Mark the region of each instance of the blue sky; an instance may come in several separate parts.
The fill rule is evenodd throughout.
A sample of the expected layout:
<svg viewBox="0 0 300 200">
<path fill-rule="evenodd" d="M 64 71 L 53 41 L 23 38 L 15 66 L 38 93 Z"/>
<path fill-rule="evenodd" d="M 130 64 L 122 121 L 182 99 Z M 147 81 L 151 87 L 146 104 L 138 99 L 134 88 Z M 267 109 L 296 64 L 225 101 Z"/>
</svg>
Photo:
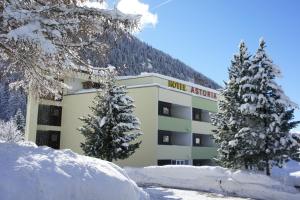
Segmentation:
<svg viewBox="0 0 300 200">
<path fill-rule="evenodd" d="M 286 93 L 292 100 L 300 105 L 300 11 L 300 1 L 296 0 L 254 0 L 250 1 L 240 0 L 170 0 L 165 4 L 159 7 L 156 6 L 167 1 L 161 0 L 140 0 L 144 3 L 149 4 L 151 12 L 158 15 L 158 21 L 155 27 L 149 27 L 145 28 L 137 35 L 140 39 L 180 60 L 219 83 L 222 84 L 223 80 L 227 80 L 228 73 L 226 72 L 233 54 L 237 51 L 237 47 L 241 39 L 245 41 L 251 53 L 255 52 L 258 45 L 258 39 L 263 36 L 267 43 L 267 51 L 269 55 L 273 60 L 281 69 L 283 76 L 278 82 L 282 85 Z M 296 120 L 300 120 L 300 113 L 298 109 L 295 114 Z M 296 129 L 300 132 L 300 126 Z"/>
</svg>

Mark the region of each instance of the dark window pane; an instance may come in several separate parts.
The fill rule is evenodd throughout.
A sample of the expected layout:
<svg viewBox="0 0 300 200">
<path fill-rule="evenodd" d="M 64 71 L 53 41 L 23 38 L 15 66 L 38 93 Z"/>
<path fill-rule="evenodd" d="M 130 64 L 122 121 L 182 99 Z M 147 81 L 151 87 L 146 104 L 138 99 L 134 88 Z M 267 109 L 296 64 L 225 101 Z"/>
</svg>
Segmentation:
<svg viewBox="0 0 300 200">
<path fill-rule="evenodd" d="M 97 89 L 104 88 L 104 85 L 96 82 L 86 81 L 87 82 L 82 82 L 82 85 L 83 89 L 89 89 L 93 88 Z"/>
<path fill-rule="evenodd" d="M 37 131 L 36 140 L 36 144 L 39 146 L 48 146 L 54 149 L 59 149 L 60 147 L 60 132 L 58 131 Z"/>
<path fill-rule="evenodd" d="M 201 146 L 201 135 L 199 134 L 195 134 L 194 132 L 193 137 L 193 146 Z"/>
<path fill-rule="evenodd" d="M 208 159 L 194 159 L 193 161 L 193 165 L 196 166 L 213 166 L 214 164 L 214 162 L 212 160 Z"/>
<path fill-rule="evenodd" d="M 192 109 L 193 115 L 193 120 L 197 121 L 201 121 L 201 109 L 194 108 Z"/>
<path fill-rule="evenodd" d="M 167 116 L 171 116 L 171 103 L 170 103 L 159 101 L 158 107 L 159 105 L 158 111 L 159 113 L 157 114 Z"/>
<path fill-rule="evenodd" d="M 159 130 L 158 133 L 158 144 L 161 145 L 171 145 L 171 138 L 172 140 L 171 136 L 171 133 L 167 131 L 165 131 Z"/>
<path fill-rule="evenodd" d="M 158 166 L 169 165 L 171 164 L 171 160 L 158 160 L 157 162 Z"/>
<path fill-rule="evenodd" d="M 61 120 L 62 108 L 58 106 L 46 105 L 39 105 L 38 114 L 38 124 L 41 125 L 48 125 L 57 126 L 61 126 Z"/>
</svg>

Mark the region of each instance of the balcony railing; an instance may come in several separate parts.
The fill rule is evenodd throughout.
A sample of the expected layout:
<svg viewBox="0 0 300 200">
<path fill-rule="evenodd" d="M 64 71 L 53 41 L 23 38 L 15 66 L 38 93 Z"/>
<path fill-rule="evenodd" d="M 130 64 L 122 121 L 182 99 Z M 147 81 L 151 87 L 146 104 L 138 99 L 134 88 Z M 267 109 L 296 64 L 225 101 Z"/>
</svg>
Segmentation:
<svg viewBox="0 0 300 200">
<path fill-rule="evenodd" d="M 217 148 L 215 147 L 203 147 L 200 146 L 196 147 L 192 147 L 192 159 L 211 159 L 217 155 Z"/>
<path fill-rule="evenodd" d="M 168 117 L 159 115 L 158 118 L 158 128 L 159 130 L 174 131 L 179 132 L 190 133 L 191 131 L 191 120 L 181 119 L 180 118 Z"/>
<path fill-rule="evenodd" d="M 192 132 L 195 133 L 212 133 L 212 130 L 216 129 L 215 128 L 211 123 L 198 121 L 192 121 Z"/>
</svg>

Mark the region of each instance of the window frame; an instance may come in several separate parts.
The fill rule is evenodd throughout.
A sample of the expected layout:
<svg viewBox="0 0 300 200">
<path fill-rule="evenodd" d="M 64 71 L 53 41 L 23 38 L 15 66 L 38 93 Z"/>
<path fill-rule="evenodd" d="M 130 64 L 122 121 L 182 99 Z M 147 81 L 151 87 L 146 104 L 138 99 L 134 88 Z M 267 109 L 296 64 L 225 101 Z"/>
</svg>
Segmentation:
<svg viewBox="0 0 300 200">
<path fill-rule="evenodd" d="M 46 146 L 50 147 L 54 149 L 60 149 L 60 144 L 61 132 L 59 131 L 46 131 L 38 130 L 36 133 L 36 144 L 39 146 Z M 54 135 L 55 136 L 57 137 L 56 142 L 52 141 Z M 43 140 L 45 141 L 42 141 Z"/>
<path fill-rule="evenodd" d="M 194 108 L 193 106 L 192 111 L 192 120 L 197 121 L 202 121 L 202 109 Z M 196 114 L 199 114 L 199 116 L 201 118 L 197 119 L 196 118 Z"/>
<path fill-rule="evenodd" d="M 38 112 L 37 123 L 39 125 L 56 126 L 61 126 L 62 114 L 62 107 L 60 106 L 49 105 L 39 104 L 38 108 Z M 54 113 L 59 112 L 56 114 Z"/>
<path fill-rule="evenodd" d="M 158 106 L 158 114 L 163 116 L 167 116 L 169 117 L 171 116 L 172 108 L 172 104 L 167 102 L 159 101 Z M 164 113 L 164 108 L 167 108 L 169 111 L 169 113 L 167 114 Z"/>
<path fill-rule="evenodd" d="M 158 145 L 172 145 L 171 141 L 172 141 L 171 133 L 167 131 L 159 130 L 158 131 Z M 164 136 L 168 136 L 169 138 L 169 142 L 164 142 L 163 140 Z"/>
</svg>

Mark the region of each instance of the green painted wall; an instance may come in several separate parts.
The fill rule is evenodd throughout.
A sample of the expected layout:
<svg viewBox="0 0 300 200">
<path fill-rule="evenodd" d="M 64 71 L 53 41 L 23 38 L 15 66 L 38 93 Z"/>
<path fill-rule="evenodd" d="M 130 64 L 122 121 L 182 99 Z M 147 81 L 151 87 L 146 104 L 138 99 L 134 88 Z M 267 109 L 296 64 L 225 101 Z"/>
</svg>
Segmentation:
<svg viewBox="0 0 300 200">
<path fill-rule="evenodd" d="M 215 147 L 192 147 L 192 159 L 211 159 L 217 155 L 217 148 Z"/>
<path fill-rule="evenodd" d="M 216 101 L 208 100 L 203 98 L 195 97 L 193 95 L 192 100 L 192 105 L 195 109 L 196 108 L 207 110 L 211 112 L 217 112 L 217 103 Z"/>
</svg>

